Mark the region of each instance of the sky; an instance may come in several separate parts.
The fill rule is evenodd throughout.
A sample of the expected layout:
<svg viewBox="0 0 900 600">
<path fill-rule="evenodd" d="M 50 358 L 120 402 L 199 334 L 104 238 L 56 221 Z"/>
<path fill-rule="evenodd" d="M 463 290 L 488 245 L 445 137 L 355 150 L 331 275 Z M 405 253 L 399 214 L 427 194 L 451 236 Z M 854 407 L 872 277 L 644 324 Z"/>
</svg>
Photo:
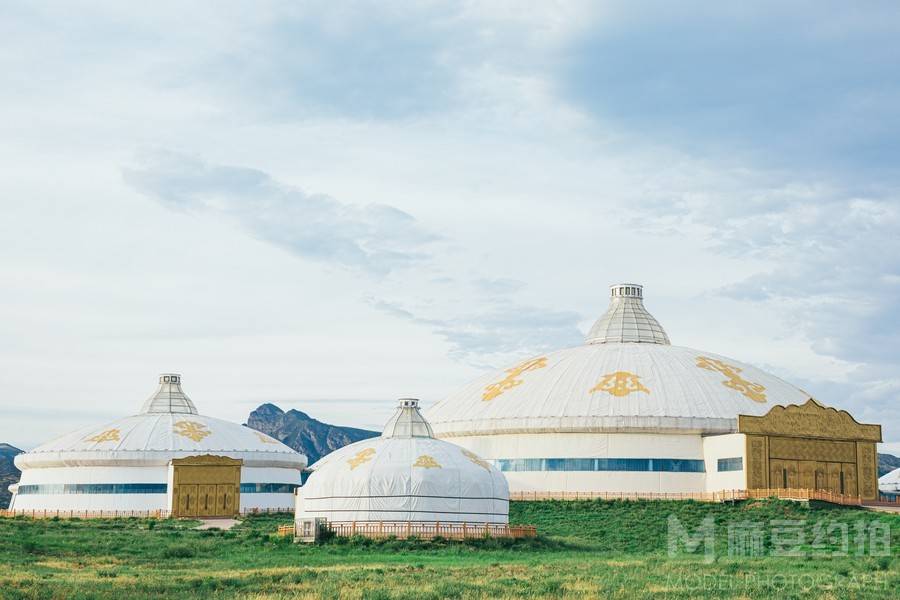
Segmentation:
<svg viewBox="0 0 900 600">
<path fill-rule="evenodd" d="M 484 372 L 536 353 L 577 344 L 607 305 L 609 284 L 626 281 L 644 284 L 645 303 L 675 343 L 730 356 L 771 371 L 864 422 L 883 423 L 885 450 L 900 452 L 900 7 L 897 3 L 758 2 L 745 6 L 708 2 L 167 2 L 2 2 L 0 9 L 0 440 L 27 449 L 70 430 L 136 412 L 162 372 L 183 373 L 185 390 L 203 414 L 241 422 L 261 402 L 301 410 L 326 422 L 380 429 L 399 397 L 420 397 L 427 406 Z"/>
</svg>

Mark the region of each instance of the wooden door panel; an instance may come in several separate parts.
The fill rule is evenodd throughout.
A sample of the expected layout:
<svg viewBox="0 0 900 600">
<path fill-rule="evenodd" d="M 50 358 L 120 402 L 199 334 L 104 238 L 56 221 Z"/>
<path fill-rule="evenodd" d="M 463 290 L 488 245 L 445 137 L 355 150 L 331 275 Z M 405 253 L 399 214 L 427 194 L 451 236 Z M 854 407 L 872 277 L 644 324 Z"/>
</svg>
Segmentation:
<svg viewBox="0 0 900 600">
<path fill-rule="evenodd" d="M 770 462 L 770 486 L 773 488 L 784 488 L 784 461 L 773 459 Z"/>
<path fill-rule="evenodd" d="M 216 512 L 215 510 L 216 490 L 216 484 L 207 484 L 205 485 L 201 485 L 199 500 L 201 504 L 200 511 L 201 516 L 215 516 Z"/>
<path fill-rule="evenodd" d="M 220 485 L 217 486 L 216 501 L 216 514 L 219 516 L 233 516 L 235 512 L 234 507 L 234 502 L 235 498 L 234 491 L 234 486 L 230 485 Z"/>
<path fill-rule="evenodd" d="M 816 465 L 815 461 L 799 461 L 799 487 L 803 489 L 815 489 L 815 475 Z"/>
<path fill-rule="evenodd" d="M 799 487 L 799 465 L 797 460 L 784 461 L 784 467 L 787 472 L 787 488 L 795 489 Z"/>
<path fill-rule="evenodd" d="M 845 494 L 854 496 L 858 495 L 858 483 L 857 478 L 856 465 L 851 463 L 843 463 L 842 468 L 844 474 Z"/>
<path fill-rule="evenodd" d="M 827 472 L 828 484 L 827 489 L 834 493 L 840 493 L 841 473 L 841 463 L 827 463 Z"/>
<path fill-rule="evenodd" d="M 815 462 L 815 484 L 814 489 L 824 490 L 828 490 L 827 469 L 827 464 L 823 462 Z"/>
<path fill-rule="evenodd" d="M 178 516 L 196 516 L 198 491 L 198 485 L 184 484 L 179 486 L 176 491 L 177 497 Z"/>
</svg>

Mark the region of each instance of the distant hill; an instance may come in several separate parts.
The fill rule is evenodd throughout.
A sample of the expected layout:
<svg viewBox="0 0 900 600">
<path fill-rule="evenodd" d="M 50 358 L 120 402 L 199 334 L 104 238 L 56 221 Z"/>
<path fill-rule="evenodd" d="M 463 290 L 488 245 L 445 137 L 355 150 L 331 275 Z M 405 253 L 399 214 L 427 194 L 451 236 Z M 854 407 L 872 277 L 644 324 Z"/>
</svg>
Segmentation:
<svg viewBox="0 0 900 600">
<path fill-rule="evenodd" d="M 900 457 L 888 454 L 878 453 L 878 475 L 879 477 L 895 469 L 900 468 Z"/>
<path fill-rule="evenodd" d="M 312 464 L 328 453 L 351 443 L 380 435 L 380 432 L 327 424 L 313 418 L 301 411 L 291 410 L 285 412 L 275 405 L 267 403 L 260 406 L 250 413 L 246 426 L 265 433 L 307 456 L 310 464 Z"/>
<path fill-rule="evenodd" d="M 24 451 L 5 443 L 0 443 L 0 509 L 7 509 L 12 494 L 8 491 L 8 486 L 18 482 L 20 477 L 20 472 L 14 465 L 13 458 Z"/>
</svg>

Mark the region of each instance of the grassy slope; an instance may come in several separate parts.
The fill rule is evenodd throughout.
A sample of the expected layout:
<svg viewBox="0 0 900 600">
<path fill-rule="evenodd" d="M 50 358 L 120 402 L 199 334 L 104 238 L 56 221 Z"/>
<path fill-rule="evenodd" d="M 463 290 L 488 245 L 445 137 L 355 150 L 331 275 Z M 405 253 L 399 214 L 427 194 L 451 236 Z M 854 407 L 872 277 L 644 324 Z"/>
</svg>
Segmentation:
<svg viewBox="0 0 900 600">
<path fill-rule="evenodd" d="M 769 557 L 753 558 L 725 558 L 726 536 L 724 524 L 728 521 L 790 519 L 818 520 L 851 524 L 860 519 L 883 521 L 891 526 L 895 539 L 900 539 L 900 516 L 833 508 L 807 508 L 784 502 L 763 502 L 734 506 L 668 502 L 512 503 L 512 521 L 536 524 L 545 537 L 537 541 L 514 544 L 496 542 L 465 544 L 390 541 L 378 544 L 359 541 L 300 547 L 268 534 L 291 516 L 252 518 L 231 532 L 192 532 L 190 522 L 130 520 L 82 521 L 33 521 L 22 519 L 0 519 L 0 561 L 7 566 L 0 571 L 0 598 L 130 598 L 152 596 L 188 598 L 225 597 L 260 598 L 317 597 L 343 598 L 548 597 L 644 597 L 650 591 L 667 598 L 720 597 L 891 598 L 900 583 L 897 556 L 886 558 L 862 557 L 802 559 Z M 710 514 L 720 524 L 717 541 L 722 558 L 706 565 L 699 556 L 666 557 L 666 519 L 671 512 L 691 527 Z"/>
</svg>

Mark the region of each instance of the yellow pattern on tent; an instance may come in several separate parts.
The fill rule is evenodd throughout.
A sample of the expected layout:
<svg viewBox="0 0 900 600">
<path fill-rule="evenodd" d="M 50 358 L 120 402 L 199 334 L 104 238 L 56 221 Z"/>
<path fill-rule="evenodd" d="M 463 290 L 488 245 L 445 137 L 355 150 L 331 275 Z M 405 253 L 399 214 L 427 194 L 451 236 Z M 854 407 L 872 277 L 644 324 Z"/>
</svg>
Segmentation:
<svg viewBox="0 0 900 600">
<path fill-rule="evenodd" d="M 640 383 L 638 375 L 624 371 L 616 371 L 616 372 L 603 375 L 601 381 L 589 391 L 593 393 L 600 391 L 604 391 L 618 397 L 623 397 L 635 392 L 643 392 L 649 394 L 650 390 Z"/>
<path fill-rule="evenodd" d="M 211 434 L 204 424 L 192 421 L 179 421 L 174 424 L 174 433 L 190 439 L 195 442 L 199 442 Z"/>
<path fill-rule="evenodd" d="M 719 372 L 729 378 L 721 383 L 727 387 L 736 390 L 751 400 L 762 403 L 766 402 L 766 394 L 764 393 L 766 389 L 763 385 L 745 380 L 738 374 L 742 372 L 742 369 L 728 364 L 720 360 L 699 356 L 697 359 L 697 367 L 708 370 Z"/>
<path fill-rule="evenodd" d="M 525 381 L 517 378 L 525 372 L 543 368 L 547 366 L 547 357 L 539 357 L 524 362 L 512 368 L 506 370 L 507 376 L 501 381 L 490 384 L 484 388 L 483 401 L 490 401 L 502 394 L 506 391 L 522 384 Z"/>
<path fill-rule="evenodd" d="M 376 453 L 373 448 L 367 448 L 360 451 L 353 457 L 347 460 L 351 470 L 352 470 L 364 463 L 371 461 L 374 457 Z"/>
<path fill-rule="evenodd" d="M 120 429 L 109 429 L 98 434 L 94 436 L 88 438 L 84 441 L 90 441 L 100 443 L 100 442 L 115 441 L 120 441 Z"/>
<path fill-rule="evenodd" d="M 413 467 L 432 468 L 442 468 L 442 466 L 432 457 L 428 455 L 420 455 L 416 461 L 413 465 Z"/>
</svg>

